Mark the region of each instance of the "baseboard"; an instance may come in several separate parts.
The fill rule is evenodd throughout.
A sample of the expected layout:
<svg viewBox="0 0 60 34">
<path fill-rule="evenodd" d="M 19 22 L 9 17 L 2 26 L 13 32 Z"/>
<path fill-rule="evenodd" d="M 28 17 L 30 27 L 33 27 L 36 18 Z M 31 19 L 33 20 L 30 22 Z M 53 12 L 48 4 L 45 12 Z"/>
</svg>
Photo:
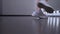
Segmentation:
<svg viewBox="0 0 60 34">
<path fill-rule="evenodd" d="M 1 16 L 32 16 L 30 15 L 0 15 Z"/>
</svg>

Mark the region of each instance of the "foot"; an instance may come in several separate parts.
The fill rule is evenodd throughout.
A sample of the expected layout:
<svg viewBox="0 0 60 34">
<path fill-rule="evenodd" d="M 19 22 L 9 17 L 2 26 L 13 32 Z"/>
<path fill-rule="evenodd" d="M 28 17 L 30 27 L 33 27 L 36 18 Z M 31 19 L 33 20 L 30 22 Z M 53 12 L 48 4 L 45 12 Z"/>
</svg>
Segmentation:
<svg viewBox="0 0 60 34">
<path fill-rule="evenodd" d="M 43 1 L 40 1 L 37 6 L 40 8 L 46 9 L 44 10 L 49 13 L 53 13 L 54 10 L 50 5 Z"/>
<path fill-rule="evenodd" d="M 39 12 L 39 13 L 36 11 L 35 10 L 32 14 L 33 17 L 36 17 L 36 19 L 42 19 L 47 17 L 42 13 L 42 11 Z"/>
</svg>

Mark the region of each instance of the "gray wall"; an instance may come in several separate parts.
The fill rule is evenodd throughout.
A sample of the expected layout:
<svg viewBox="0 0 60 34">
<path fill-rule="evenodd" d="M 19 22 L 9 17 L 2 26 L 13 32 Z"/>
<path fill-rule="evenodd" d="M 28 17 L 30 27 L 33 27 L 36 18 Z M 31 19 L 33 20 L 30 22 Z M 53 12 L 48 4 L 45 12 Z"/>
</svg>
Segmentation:
<svg viewBox="0 0 60 34">
<path fill-rule="evenodd" d="M 0 0 L 0 16 L 2 13 L 2 0 Z"/>
<path fill-rule="evenodd" d="M 26 15 L 31 14 L 34 10 L 34 6 L 35 2 L 34 4 L 35 1 L 33 0 L 3 0 L 3 14 L 5 15 L 9 14 L 7 15 L 13 15 L 11 14 L 16 15 Z"/>
<path fill-rule="evenodd" d="M 48 3 L 56 10 L 60 10 L 60 0 L 48 0 Z"/>
</svg>

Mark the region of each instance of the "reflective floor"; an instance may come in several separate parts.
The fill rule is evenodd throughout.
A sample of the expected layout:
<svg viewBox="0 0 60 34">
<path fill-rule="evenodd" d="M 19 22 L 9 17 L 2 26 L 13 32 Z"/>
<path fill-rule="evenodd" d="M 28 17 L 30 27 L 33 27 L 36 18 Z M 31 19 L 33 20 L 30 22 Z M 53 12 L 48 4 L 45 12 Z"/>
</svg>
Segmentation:
<svg viewBox="0 0 60 34">
<path fill-rule="evenodd" d="M 18 16 L 14 17 L 16 16 L 10 16 L 12 17 L 8 16 L 6 17 L 0 17 L 0 30 L 1 34 L 60 34 L 60 24 L 59 20 L 60 22 L 59 17 L 50 17 L 43 19 L 36 19 L 35 17 L 27 16 Z"/>
</svg>

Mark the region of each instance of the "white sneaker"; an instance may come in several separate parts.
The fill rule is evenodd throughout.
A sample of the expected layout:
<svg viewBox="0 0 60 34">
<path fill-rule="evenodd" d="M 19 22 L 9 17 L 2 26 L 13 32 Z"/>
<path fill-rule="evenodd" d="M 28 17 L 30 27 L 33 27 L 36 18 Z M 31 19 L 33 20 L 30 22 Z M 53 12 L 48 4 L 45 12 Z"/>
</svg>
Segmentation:
<svg viewBox="0 0 60 34">
<path fill-rule="evenodd" d="M 37 18 L 38 19 L 46 18 L 46 17 L 43 13 L 42 11 L 36 12 L 38 11 L 34 11 L 32 14 L 32 16 Z"/>
<path fill-rule="evenodd" d="M 43 8 L 47 11 L 46 12 L 51 13 L 55 12 L 54 11 L 53 7 L 48 4 L 47 2 L 43 1 L 39 1 L 38 7 Z"/>
<path fill-rule="evenodd" d="M 32 14 L 33 17 L 37 17 L 34 19 L 40 19 L 39 16 L 39 15 L 35 10 Z"/>
<path fill-rule="evenodd" d="M 36 16 L 35 17 L 39 16 L 39 15 L 35 10 L 32 14 L 32 16 Z"/>
</svg>

